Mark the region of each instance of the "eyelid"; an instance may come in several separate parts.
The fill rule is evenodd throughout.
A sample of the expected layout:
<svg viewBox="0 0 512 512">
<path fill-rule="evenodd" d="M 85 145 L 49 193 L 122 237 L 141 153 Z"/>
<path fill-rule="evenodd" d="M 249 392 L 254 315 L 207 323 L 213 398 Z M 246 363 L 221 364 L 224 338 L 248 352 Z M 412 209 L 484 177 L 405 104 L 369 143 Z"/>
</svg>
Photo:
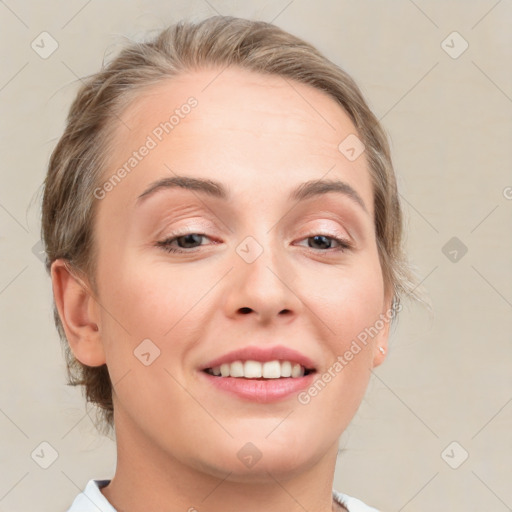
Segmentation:
<svg viewBox="0 0 512 512">
<path fill-rule="evenodd" d="M 306 234 L 311 233 L 329 235 L 345 238 L 350 238 L 349 232 L 344 232 L 334 227 L 327 228 L 327 227 L 316 226 L 306 230 Z"/>
<path fill-rule="evenodd" d="M 325 236 L 336 240 L 339 248 L 347 251 L 357 249 L 359 237 L 354 237 L 350 225 L 350 217 L 347 221 L 337 213 L 328 211 L 316 211 L 302 218 L 293 236 L 287 239 L 289 244 L 296 245 L 308 238 L 316 236 Z M 154 239 L 154 244 L 160 246 L 168 244 L 169 240 L 192 234 L 201 235 L 205 243 L 195 248 L 183 249 L 183 252 L 191 252 L 195 250 L 202 250 L 223 243 L 223 237 L 229 234 L 219 230 L 215 223 L 201 216 L 178 219 L 172 223 L 178 225 L 174 229 L 169 225 L 160 230 L 159 234 Z M 317 249 L 311 248 L 314 252 Z M 289 223 L 288 228 L 292 227 Z"/>
<path fill-rule="evenodd" d="M 314 208 L 303 211 L 298 210 L 290 217 L 285 230 L 291 225 L 298 223 L 308 230 L 310 226 L 314 229 L 337 230 L 341 229 L 347 233 L 353 239 L 352 231 L 357 230 L 360 223 L 359 218 L 354 216 L 353 212 L 331 207 L 331 203 L 328 201 L 323 205 L 318 208 Z"/>
<path fill-rule="evenodd" d="M 298 237 L 301 239 L 320 235 L 339 238 L 350 243 L 352 237 L 336 229 L 332 229 L 312 228 Z M 178 237 L 190 234 L 197 234 L 202 235 L 211 239 L 212 237 L 207 234 L 208 229 L 192 227 L 187 226 L 187 227 L 173 229 L 172 231 L 164 235 L 162 235 L 156 238 L 163 239 Z"/>
<path fill-rule="evenodd" d="M 209 231 L 210 232 L 216 229 L 211 222 L 207 222 L 199 220 L 187 219 L 187 224 L 182 226 L 178 225 L 177 227 L 165 227 L 157 234 L 155 238 L 159 239 L 185 235 L 194 233 L 201 234 L 205 234 Z"/>
<path fill-rule="evenodd" d="M 334 219 L 329 219 L 332 221 L 327 224 L 326 222 L 315 223 L 310 227 L 304 229 L 300 231 L 305 234 L 300 236 L 311 236 L 315 234 L 318 234 L 340 238 L 348 242 L 355 243 L 355 239 L 352 235 L 352 230 L 347 227 L 339 228 L 339 221 Z"/>
</svg>

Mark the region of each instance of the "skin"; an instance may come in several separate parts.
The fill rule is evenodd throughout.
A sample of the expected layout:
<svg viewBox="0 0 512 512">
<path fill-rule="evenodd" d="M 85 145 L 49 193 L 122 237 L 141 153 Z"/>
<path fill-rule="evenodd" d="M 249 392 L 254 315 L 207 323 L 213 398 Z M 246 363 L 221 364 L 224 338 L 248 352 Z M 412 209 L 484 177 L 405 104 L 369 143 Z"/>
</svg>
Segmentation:
<svg viewBox="0 0 512 512">
<path fill-rule="evenodd" d="M 118 511 L 206 509 L 211 512 L 265 511 L 335 511 L 331 497 L 339 438 L 361 403 L 371 372 L 385 357 L 378 348 L 387 346 L 389 323 L 305 406 L 294 395 L 270 404 L 254 403 L 217 390 L 199 377 L 199 366 L 231 350 L 250 345 L 287 345 L 310 357 L 321 375 L 346 351 L 357 335 L 389 310 L 392 296 L 386 294 L 375 240 L 372 187 L 365 154 L 350 162 L 338 149 L 339 142 L 356 131 L 347 114 L 326 94 L 308 86 L 237 69 L 194 71 L 151 87 L 125 110 L 115 134 L 107 178 L 141 146 L 154 128 L 193 95 L 199 103 L 98 205 L 94 229 L 97 252 L 97 290 L 71 274 L 60 259 L 52 264 L 52 279 L 56 301 L 72 351 L 78 360 L 93 367 L 106 363 L 114 386 L 113 394 L 118 455 L 116 474 L 102 492 Z M 156 180 L 175 175 L 205 178 L 222 182 L 233 194 L 229 202 L 182 188 L 163 189 L 136 205 L 137 198 Z M 351 185 L 363 200 L 367 211 L 346 195 L 333 192 L 300 201 L 288 201 L 288 192 L 303 182 L 316 179 L 339 179 Z M 171 254 L 155 244 L 171 236 L 176 229 L 207 235 L 187 253 Z M 132 352 L 148 337 L 160 349 L 160 356 L 147 367 Z M 261 255 L 249 265 L 235 249 L 249 235 L 264 249 Z M 263 457 L 249 469 L 236 455 L 248 441 L 255 445 Z M 327 239 L 327 249 L 310 238 L 318 235 L 347 237 L 354 247 L 341 252 L 333 239 Z"/>
</svg>

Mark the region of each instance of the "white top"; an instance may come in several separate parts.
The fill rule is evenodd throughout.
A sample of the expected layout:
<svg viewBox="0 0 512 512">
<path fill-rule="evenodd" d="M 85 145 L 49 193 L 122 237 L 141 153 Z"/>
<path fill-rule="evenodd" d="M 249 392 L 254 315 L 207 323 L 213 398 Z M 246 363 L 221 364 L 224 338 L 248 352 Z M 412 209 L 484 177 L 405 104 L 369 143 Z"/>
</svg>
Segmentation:
<svg viewBox="0 0 512 512">
<path fill-rule="evenodd" d="M 76 497 L 67 512 L 117 512 L 101 492 L 100 488 L 106 486 L 111 480 L 97 480 L 91 479 L 87 484 L 84 491 Z M 359 500 L 341 493 L 337 491 L 333 490 L 333 496 L 334 500 L 343 505 L 351 512 L 379 512 L 377 509 L 370 507 Z"/>
</svg>

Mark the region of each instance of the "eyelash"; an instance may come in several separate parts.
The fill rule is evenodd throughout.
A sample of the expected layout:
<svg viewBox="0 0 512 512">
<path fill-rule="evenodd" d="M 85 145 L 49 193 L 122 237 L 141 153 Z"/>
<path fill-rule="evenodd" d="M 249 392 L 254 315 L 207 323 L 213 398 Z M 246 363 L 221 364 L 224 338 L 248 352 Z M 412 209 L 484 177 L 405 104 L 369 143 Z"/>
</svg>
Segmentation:
<svg viewBox="0 0 512 512">
<path fill-rule="evenodd" d="M 189 235 L 198 235 L 202 237 L 209 238 L 208 236 L 202 233 L 188 232 L 184 233 L 173 233 L 167 238 L 156 243 L 157 246 L 170 253 L 193 253 L 202 246 L 200 246 L 188 249 L 178 248 L 170 245 L 171 243 L 179 238 Z M 308 247 L 308 249 L 325 253 L 328 252 L 337 251 L 344 252 L 353 249 L 353 245 L 346 239 L 331 235 L 321 233 L 317 233 L 306 237 L 300 240 L 306 240 L 309 238 L 313 238 L 316 236 L 322 236 L 338 243 L 339 247 L 325 249 L 317 249 Z"/>
</svg>

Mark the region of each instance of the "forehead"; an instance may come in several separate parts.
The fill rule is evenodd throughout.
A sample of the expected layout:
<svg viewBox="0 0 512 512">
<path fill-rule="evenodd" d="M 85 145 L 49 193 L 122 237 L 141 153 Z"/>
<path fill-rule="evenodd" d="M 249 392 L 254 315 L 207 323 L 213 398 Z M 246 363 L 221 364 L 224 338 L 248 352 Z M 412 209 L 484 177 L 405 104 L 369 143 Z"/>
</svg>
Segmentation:
<svg viewBox="0 0 512 512">
<path fill-rule="evenodd" d="M 290 182 L 296 183 L 323 177 L 348 181 L 358 190 L 371 213 L 372 207 L 370 178 L 364 154 L 354 161 L 349 161 L 339 150 L 340 143 L 349 136 L 357 132 L 350 118 L 337 102 L 327 94 L 310 86 L 277 75 L 266 75 L 236 68 L 218 69 L 214 68 L 188 72 L 144 88 L 124 111 L 113 135 L 110 171 L 123 164 L 132 153 L 150 138 L 155 146 L 130 175 L 130 186 L 123 186 L 125 193 L 135 194 L 152 180 L 169 174 L 169 167 L 178 173 L 204 177 L 215 176 L 216 180 L 228 182 L 236 192 L 237 185 L 246 189 L 271 180 L 276 189 L 291 188 Z"/>
<path fill-rule="evenodd" d="M 147 87 L 141 91 L 125 112 L 124 116 L 128 126 L 147 131 L 152 127 L 151 123 L 168 119 L 173 112 L 185 104 L 188 98 L 194 97 L 199 104 L 186 123 L 181 123 L 204 133 L 210 128 L 212 122 L 232 131 L 250 130 L 252 136 L 263 137 L 273 137 L 278 134 L 282 137 L 300 135 L 310 138 L 314 142 L 325 142 L 336 148 L 340 136 L 346 131 L 355 132 L 355 128 L 349 117 L 337 102 L 327 94 L 315 88 L 284 77 L 270 74 L 266 75 L 243 69 L 233 67 L 222 70 L 215 68 L 188 72 Z M 173 133 L 183 132 L 183 127 Z"/>
</svg>

